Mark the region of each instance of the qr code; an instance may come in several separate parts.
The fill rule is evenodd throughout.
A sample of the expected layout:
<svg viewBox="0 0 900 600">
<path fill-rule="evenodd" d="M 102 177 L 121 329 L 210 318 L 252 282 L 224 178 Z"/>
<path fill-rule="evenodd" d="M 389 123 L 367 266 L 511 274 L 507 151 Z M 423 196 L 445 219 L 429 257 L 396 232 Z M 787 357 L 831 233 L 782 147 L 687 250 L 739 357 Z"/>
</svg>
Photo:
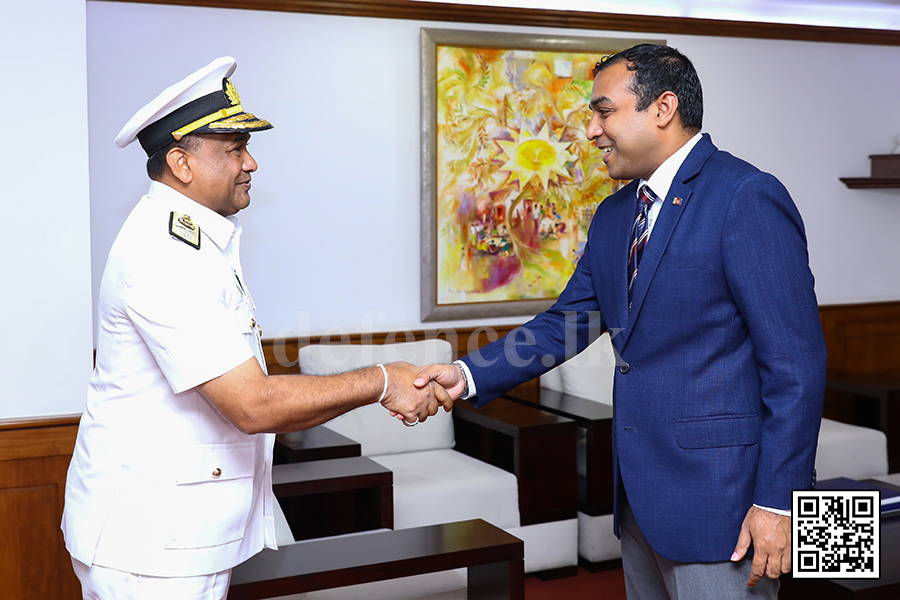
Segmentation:
<svg viewBox="0 0 900 600">
<path fill-rule="evenodd" d="M 793 492 L 792 529 L 792 561 L 794 578 L 878 578 L 880 574 L 880 492 L 876 490 L 854 491 L 821 490 L 805 491 L 795 491 Z"/>
</svg>

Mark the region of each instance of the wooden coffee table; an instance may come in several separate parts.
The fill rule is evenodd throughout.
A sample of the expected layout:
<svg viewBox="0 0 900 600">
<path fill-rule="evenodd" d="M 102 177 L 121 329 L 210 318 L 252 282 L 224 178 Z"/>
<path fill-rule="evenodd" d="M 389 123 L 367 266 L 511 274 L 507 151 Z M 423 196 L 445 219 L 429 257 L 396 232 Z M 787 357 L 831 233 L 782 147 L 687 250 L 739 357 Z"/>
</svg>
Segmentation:
<svg viewBox="0 0 900 600">
<path fill-rule="evenodd" d="M 524 542 L 500 529 L 480 519 L 447 524 L 303 542 L 281 547 L 278 551 L 264 550 L 233 570 L 228 600 L 255 600 L 454 569 L 466 567 L 468 572 L 468 598 L 472 600 L 524 600 Z"/>
</svg>

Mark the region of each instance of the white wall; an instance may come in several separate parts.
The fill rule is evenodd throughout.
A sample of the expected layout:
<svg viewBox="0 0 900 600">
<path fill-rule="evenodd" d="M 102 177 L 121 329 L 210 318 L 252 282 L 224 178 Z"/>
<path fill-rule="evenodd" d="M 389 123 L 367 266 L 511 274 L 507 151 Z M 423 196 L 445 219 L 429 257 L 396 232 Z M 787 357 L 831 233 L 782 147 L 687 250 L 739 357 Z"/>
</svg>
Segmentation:
<svg viewBox="0 0 900 600">
<path fill-rule="evenodd" d="M 0 362 L 0 418 L 81 413 L 92 361 L 88 165 L 87 93 L 85 41 L 85 6 L 82 0 L 41 0 L 5 4 L 0 39 L 0 79 L 0 114 L 3 120 L 4 142 L 2 146 L 3 183 L 0 187 L 3 225 L 0 235 L 0 253 L 3 257 L 0 340 L 2 355 Z"/>
<path fill-rule="evenodd" d="M 216 57 L 229 54 L 239 59 L 235 82 L 247 109 L 274 122 L 275 130 L 255 135 L 251 146 L 261 168 L 254 178 L 253 205 L 240 216 L 245 228 L 243 265 L 267 338 L 329 331 L 419 329 L 419 183 L 419 30 L 421 26 L 635 38 L 642 34 L 435 23 L 88 1 L 88 55 L 94 296 L 109 246 L 131 207 L 145 190 L 144 155 L 137 144 L 120 151 L 111 142 L 127 118 L 162 89 Z M 868 154 L 891 152 L 900 129 L 900 78 L 896 77 L 900 48 L 799 42 L 649 35 L 666 40 L 693 58 L 705 87 L 707 115 L 704 128 L 718 145 L 777 175 L 790 189 L 806 222 L 820 305 L 900 299 L 900 279 L 885 268 L 900 251 L 900 236 L 888 234 L 873 240 L 869 230 L 888 231 L 900 223 L 899 192 L 848 190 L 837 177 L 869 175 Z"/>
</svg>

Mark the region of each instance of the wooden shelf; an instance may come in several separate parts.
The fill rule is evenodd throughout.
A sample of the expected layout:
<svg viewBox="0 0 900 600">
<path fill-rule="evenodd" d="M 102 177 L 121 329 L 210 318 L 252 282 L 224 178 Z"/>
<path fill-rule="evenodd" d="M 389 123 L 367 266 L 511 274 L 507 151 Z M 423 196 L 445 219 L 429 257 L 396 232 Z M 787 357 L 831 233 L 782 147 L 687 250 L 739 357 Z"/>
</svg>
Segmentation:
<svg viewBox="0 0 900 600">
<path fill-rule="evenodd" d="M 879 178 L 864 177 L 860 178 L 839 178 L 849 188 L 867 189 L 883 188 L 900 188 L 900 178 Z"/>
<path fill-rule="evenodd" d="M 877 154 L 869 156 L 871 163 L 871 170 L 870 177 L 856 178 L 839 178 L 849 188 L 900 188 L 900 154 Z"/>
</svg>

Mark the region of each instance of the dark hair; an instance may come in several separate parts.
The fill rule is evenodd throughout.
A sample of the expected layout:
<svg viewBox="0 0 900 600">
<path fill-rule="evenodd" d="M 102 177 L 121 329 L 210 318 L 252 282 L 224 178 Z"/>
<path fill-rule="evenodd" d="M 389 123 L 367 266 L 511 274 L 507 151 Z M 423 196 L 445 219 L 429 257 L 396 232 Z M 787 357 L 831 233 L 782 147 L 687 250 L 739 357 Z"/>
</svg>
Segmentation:
<svg viewBox="0 0 900 600">
<path fill-rule="evenodd" d="M 151 155 L 148 159 L 146 165 L 147 173 L 150 179 L 160 181 L 168 166 L 166 158 L 169 151 L 174 148 L 182 148 L 189 151 L 197 151 L 201 143 L 201 139 L 198 135 L 185 135 L 180 141 L 175 141 Z"/>
<path fill-rule="evenodd" d="M 640 44 L 604 59 L 596 64 L 592 72 L 594 77 L 609 66 L 622 61 L 626 61 L 628 70 L 635 72 L 631 81 L 631 90 L 638 99 L 636 111 L 644 111 L 667 90 L 672 92 L 678 97 L 678 110 L 683 128 L 699 130 L 702 128 L 703 109 L 703 97 L 701 83 L 694 67 L 690 60 L 676 49 L 665 45 Z"/>
</svg>

